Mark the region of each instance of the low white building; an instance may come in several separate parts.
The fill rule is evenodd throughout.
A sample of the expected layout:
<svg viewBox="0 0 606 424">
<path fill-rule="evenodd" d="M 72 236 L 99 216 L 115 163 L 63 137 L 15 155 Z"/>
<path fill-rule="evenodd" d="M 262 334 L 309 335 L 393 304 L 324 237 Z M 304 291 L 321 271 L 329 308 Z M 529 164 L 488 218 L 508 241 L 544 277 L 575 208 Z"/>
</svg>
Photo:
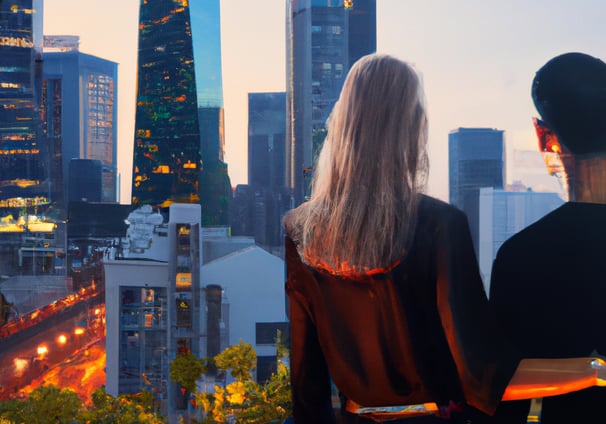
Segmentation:
<svg viewBox="0 0 606 424">
<path fill-rule="evenodd" d="M 142 257 L 112 256 L 105 262 L 107 374 L 106 389 L 112 395 L 138 391 L 145 385 L 161 390 L 168 386 L 167 373 L 169 363 L 174 354 L 170 341 L 185 331 L 179 327 L 181 321 L 179 305 L 175 316 L 173 298 L 180 293 L 178 286 L 176 294 L 172 274 L 189 275 L 170 270 L 169 248 L 158 249 L 159 240 L 169 241 L 168 230 L 154 231 L 153 241 L 147 244 L 166 253 L 167 260 L 149 260 Z M 288 335 L 284 287 L 284 261 L 253 244 L 243 248 L 206 263 L 200 269 L 199 302 L 192 297 L 193 305 L 200 305 L 200 313 L 192 327 L 194 333 L 185 336 L 199 338 L 199 357 L 212 356 L 229 345 L 237 344 L 241 341 L 252 344 L 258 356 L 257 379 L 262 382 L 276 368 L 276 332 L 281 329 L 285 343 Z M 229 245 L 233 248 L 240 243 L 230 244 L 228 239 L 215 235 L 203 241 L 205 249 L 215 241 L 221 245 L 217 252 Z M 220 306 L 217 305 L 217 293 L 220 293 Z M 221 313 L 217 324 L 217 307 Z"/>
<path fill-rule="evenodd" d="M 257 377 L 260 382 L 265 379 L 275 363 L 276 351 L 275 345 L 276 331 L 281 329 L 283 342 L 288 334 L 284 286 L 285 278 L 284 261 L 257 246 L 251 246 L 202 265 L 201 282 L 203 287 L 213 284 L 222 286 L 224 300 L 228 305 L 228 313 L 223 317 L 224 323 L 228 328 L 228 345 L 238 344 L 240 340 L 250 344 L 255 348 L 258 358 Z"/>
</svg>

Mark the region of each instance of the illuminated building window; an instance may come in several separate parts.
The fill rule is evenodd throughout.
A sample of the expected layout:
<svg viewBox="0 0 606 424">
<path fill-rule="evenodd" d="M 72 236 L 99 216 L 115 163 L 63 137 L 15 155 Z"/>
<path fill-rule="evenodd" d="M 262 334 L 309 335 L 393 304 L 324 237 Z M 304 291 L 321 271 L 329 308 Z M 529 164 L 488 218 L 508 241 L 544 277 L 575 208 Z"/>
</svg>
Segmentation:
<svg viewBox="0 0 606 424">
<path fill-rule="evenodd" d="M 153 172 L 155 173 L 164 174 L 169 174 L 170 172 L 170 167 L 167 165 L 161 165 L 157 167 L 156 167 Z"/>
</svg>

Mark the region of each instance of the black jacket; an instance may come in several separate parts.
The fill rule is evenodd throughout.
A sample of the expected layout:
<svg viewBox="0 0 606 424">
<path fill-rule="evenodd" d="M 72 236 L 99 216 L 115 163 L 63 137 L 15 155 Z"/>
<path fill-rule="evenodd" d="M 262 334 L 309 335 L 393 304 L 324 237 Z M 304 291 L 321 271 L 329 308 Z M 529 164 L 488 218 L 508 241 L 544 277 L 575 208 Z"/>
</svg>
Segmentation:
<svg viewBox="0 0 606 424">
<path fill-rule="evenodd" d="M 595 350 L 602 355 L 606 354 L 606 308 L 604 304 L 606 300 L 606 205 L 570 202 L 563 205 L 509 239 L 501 247 L 494 262 L 491 278 L 490 302 L 495 311 L 499 324 L 525 357 L 546 358 L 579 357 L 590 356 Z M 542 422 L 546 424 L 560 422 L 603 422 L 603 412 L 599 413 L 599 421 L 593 421 L 606 398 L 606 389 L 594 388 L 575 393 L 543 399 Z M 525 416 L 512 422 L 526 423 Z"/>
</svg>

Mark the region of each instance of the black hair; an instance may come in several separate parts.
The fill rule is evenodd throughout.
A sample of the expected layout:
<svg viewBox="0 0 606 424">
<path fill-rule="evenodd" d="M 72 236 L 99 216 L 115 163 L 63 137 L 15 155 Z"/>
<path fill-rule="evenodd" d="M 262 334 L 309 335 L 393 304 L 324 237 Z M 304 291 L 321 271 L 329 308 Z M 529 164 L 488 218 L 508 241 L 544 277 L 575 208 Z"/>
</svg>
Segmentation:
<svg viewBox="0 0 606 424">
<path fill-rule="evenodd" d="M 558 137 L 560 141 L 574 154 L 606 153 L 606 64 L 599 59 L 586 54 L 576 52 L 563 54 L 548 61 L 536 74 L 532 84 L 532 97 L 536 108 L 545 122 Z"/>
</svg>

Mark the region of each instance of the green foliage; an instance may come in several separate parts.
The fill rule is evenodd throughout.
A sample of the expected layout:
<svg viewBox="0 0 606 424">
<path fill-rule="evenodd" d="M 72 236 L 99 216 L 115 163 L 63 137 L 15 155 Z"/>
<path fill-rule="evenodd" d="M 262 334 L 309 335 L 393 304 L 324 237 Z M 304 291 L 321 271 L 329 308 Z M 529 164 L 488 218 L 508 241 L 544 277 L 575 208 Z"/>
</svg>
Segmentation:
<svg viewBox="0 0 606 424">
<path fill-rule="evenodd" d="M 6 402 L 0 402 L 0 416 L 10 424 L 17 423 L 21 422 L 21 411 L 24 405 L 24 401 L 18 400 L 13 399 Z M 4 422 L 1 423 L 4 424 Z"/>
<path fill-rule="evenodd" d="M 35 389 L 26 400 L 14 400 L 0 404 L 0 415 L 14 423 L 41 424 L 55 424 L 58 422 L 64 423 L 76 422 L 82 409 L 82 402 L 75 392 L 70 389 L 60 389 L 54 386 L 42 386 Z"/>
<path fill-rule="evenodd" d="M 183 354 L 177 355 L 176 359 L 171 362 L 170 366 L 169 375 L 170 379 L 180 384 L 184 388 L 190 392 L 195 392 L 196 388 L 196 382 L 201 376 L 207 372 L 207 367 L 204 360 L 197 359 L 192 353 Z"/>
<path fill-rule="evenodd" d="M 132 395 L 121 395 L 116 398 L 106 394 L 103 388 L 97 390 L 91 395 L 93 404 L 91 408 L 83 408 L 82 402 L 75 392 L 69 389 L 60 389 L 54 386 L 41 386 L 33 391 L 28 398 L 21 400 L 11 400 L 7 402 L 0 402 L 0 424 L 46 424 L 69 423 L 104 424 L 162 424 L 166 422 L 164 418 L 156 415 L 153 411 L 153 397 L 148 391 Z"/>
<path fill-rule="evenodd" d="M 289 369 L 282 359 L 289 354 L 280 341 L 280 336 L 278 332 L 277 347 L 278 356 L 277 371 L 263 386 L 255 382 L 251 379 L 251 372 L 256 363 L 256 353 L 250 344 L 242 343 L 230 347 L 215 357 L 218 368 L 225 370 L 230 370 L 236 381 L 231 383 L 224 387 L 215 384 L 214 393 L 195 393 L 195 399 L 196 403 L 203 413 L 204 418 L 202 424 L 218 423 L 255 424 L 281 423 L 291 415 L 291 397 Z"/>
<path fill-rule="evenodd" d="M 166 422 L 164 418 L 154 413 L 153 396 L 147 391 L 130 395 L 122 395 L 115 397 L 107 394 L 104 388 L 99 388 L 92 395 L 93 407 L 81 413 L 81 422 L 89 424 L 162 424 Z"/>
<path fill-rule="evenodd" d="M 215 356 L 214 361 L 218 369 L 225 370 L 223 371 L 231 370 L 232 377 L 239 381 L 248 381 L 252 379 L 251 372 L 256 366 L 256 353 L 251 345 L 240 340 L 239 344 L 228 347 L 222 352 Z"/>
</svg>

